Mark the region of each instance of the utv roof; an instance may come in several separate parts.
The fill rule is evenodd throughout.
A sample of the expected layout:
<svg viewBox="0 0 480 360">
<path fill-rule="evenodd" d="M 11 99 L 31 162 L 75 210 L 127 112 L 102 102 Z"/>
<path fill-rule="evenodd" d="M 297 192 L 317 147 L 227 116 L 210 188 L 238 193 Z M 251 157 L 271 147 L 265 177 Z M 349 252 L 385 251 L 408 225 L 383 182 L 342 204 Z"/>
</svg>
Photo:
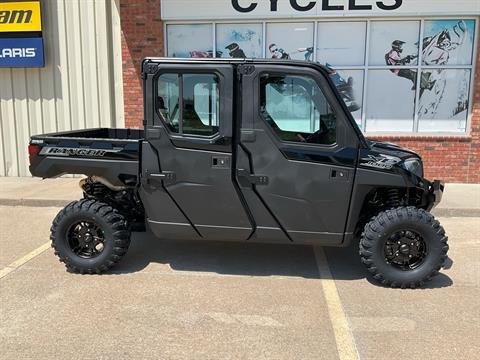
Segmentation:
<svg viewBox="0 0 480 360">
<path fill-rule="evenodd" d="M 332 69 L 317 62 L 311 62 L 299 60 L 272 59 L 234 58 L 179 58 L 157 57 L 147 57 L 143 60 L 143 64 L 150 63 L 188 63 L 211 64 L 254 64 L 285 65 L 307 67 L 314 67 L 329 74 L 332 73 Z"/>
</svg>

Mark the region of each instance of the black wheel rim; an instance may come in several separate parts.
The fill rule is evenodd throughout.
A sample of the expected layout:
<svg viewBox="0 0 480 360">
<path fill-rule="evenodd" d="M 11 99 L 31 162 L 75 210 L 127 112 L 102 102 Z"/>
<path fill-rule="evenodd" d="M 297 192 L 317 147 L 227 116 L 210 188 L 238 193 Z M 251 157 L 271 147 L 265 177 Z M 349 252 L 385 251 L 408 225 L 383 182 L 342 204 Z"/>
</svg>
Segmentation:
<svg viewBox="0 0 480 360">
<path fill-rule="evenodd" d="M 68 244 L 72 252 L 79 257 L 88 259 L 97 257 L 104 251 L 105 245 L 105 238 L 104 233 L 98 224 L 91 220 L 81 220 L 71 225 L 67 232 L 67 236 Z"/>
<path fill-rule="evenodd" d="M 427 246 L 422 236 L 415 231 L 407 230 L 402 230 L 394 233 L 389 237 L 385 244 L 384 249 L 385 259 L 388 264 L 403 271 L 408 271 L 416 269 L 425 261 L 427 254 Z"/>
</svg>

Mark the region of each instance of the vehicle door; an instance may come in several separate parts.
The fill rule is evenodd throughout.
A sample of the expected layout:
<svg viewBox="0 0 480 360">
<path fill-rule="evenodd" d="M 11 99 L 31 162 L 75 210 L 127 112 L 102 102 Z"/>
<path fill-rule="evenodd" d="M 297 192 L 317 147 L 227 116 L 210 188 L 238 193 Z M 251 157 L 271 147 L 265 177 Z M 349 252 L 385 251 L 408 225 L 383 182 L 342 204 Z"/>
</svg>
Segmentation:
<svg viewBox="0 0 480 360">
<path fill-rule="evenodd" d="M 252 232 L 252 226 L 239 197 L 240 189 L 233 184 L 232 155 L 233 85 L 233 70 L 231 65 L 223 64 L 186 64 L 159 64 L 145 82 L 147 98 L 151 99 L 146 104 L 146 136 L 147 142 L 143 145 L 142 182 L 142 199 L 145 206 L 149 223 L 158 237 L 166 234 L 171 238 L 199 237 L 205 239 L 238 240 L 246 240 Z"/>
<path fill-rule="evenodd" d="M 350 200 L 354 181 L 359 139 L 349 117 L 327 78 L 328 74 L 307 66 L 276 66 L 257 64 L 243 69 L 242 90 L 243 97 L 241 137 L 237 175 L 246 199 L 253 210 L 259 205 L 253 205 L 252 190 L 288 238 L 293 242 L 335 245 L 343 241 Z M 261 229 L 263 224 L 257 223 Z"/>
</svg>

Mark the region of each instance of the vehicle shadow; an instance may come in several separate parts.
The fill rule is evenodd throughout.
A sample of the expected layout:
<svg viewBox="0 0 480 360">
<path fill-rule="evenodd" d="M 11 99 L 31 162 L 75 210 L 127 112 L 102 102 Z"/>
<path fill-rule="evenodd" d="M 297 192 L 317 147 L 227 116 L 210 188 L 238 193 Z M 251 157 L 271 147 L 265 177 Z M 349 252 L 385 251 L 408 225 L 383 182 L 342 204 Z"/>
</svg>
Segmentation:
<svg viewBox="0 0 480 360">
<path fill-rule="evenodd" d="M 319 274 L 314 252 L 311 246 L 307 246 L 283 244 L 266 244 L 231 242 L 223 242 L 184 240 L 160 240 L 147 233 L 134 233 L 130 248 L 124 259 L 109 273 L 114 274 L 139 272 L 152 263 L 168 264 L 171 269 L 179 271 L 206 272 L 230 275 L 263 276 L 285 276 L 318 279 Z M 364 278 L 366 274 L 360 263 L 360 268 L 354 263 L 359 263 L 358 257 L 354 258 L 353 249 L 341 249 L 342 259 L 337 260 L 345 263 L 345 267 L 340 275 L 340 279 L 349 280 Z M 351 253 L 350 259 L 347 254 Z"/>
<path fill-rule="evenodd" d="M 198 241 L 192 240 L 160 240 L 148 233 L 134 233 L 129 251 L 125 257 L 109 274 L 114 275 L 139 272 L 143 270 L 151 263 L 167 264 L 172 270 L 181 271 L 212 273 L 227 275 L 260 276 L 280 276 L 297 277 L 311 279 L 319 279 L 320 275 L 312 246 L 231 242 Z M 374 285 L 378 285 L 377 281 L 372 278 L 360 261 L 358 254 L 358 244 L 353 244 L 346 248 L 324 248 L 332 275 L 337 280 L 351 280 L 366 279 Z M 447 276 L 441 273 L 423 288 L 438 288 L 451 286 L 454 282 Z"/>
</svg>

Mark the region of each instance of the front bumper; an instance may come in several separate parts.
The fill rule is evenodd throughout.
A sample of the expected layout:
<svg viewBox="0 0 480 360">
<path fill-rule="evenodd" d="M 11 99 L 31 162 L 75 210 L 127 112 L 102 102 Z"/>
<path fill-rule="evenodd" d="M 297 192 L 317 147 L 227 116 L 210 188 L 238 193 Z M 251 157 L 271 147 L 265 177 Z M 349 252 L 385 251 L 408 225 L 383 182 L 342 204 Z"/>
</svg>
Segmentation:
<svg viewBox="0 0 480 360">
<path fill-rule="evenodd" d="M 434 180 L 434 181 L 430 183 L 429 190 L 429 199 L 427 211 L 429 211 L 436 207 L 441 201 L 442 199 L 445 186 L 444 182 L 440 180 Z"/>
</svg>

